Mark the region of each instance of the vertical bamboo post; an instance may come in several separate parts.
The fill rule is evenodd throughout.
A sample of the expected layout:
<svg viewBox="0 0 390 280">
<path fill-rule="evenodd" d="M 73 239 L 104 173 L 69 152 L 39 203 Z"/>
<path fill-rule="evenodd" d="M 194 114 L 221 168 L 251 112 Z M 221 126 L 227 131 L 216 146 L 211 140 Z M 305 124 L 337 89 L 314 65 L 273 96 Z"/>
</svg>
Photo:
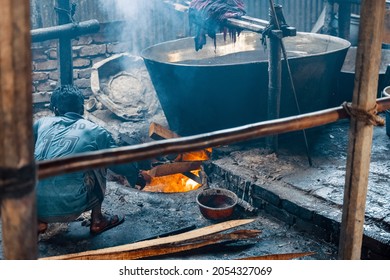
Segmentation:
<svg viewBox="0 0 390 280">
<path fill-rule="evenodd" d="M 30 4 L 28 0 L 2 0 L 0 14 L 0 152 L 0 202 L 4 255 L 5 259 L 37 259 L 37 223 L 34 187 L 35 183 L 35 172 L 33 156 L 32 125 L 31 63 L 30 26 Z"/>
<path fill-rule="evenodd" d="M 343 211 L 339 247 L 339 259 L 360 259 L 361 255 L 366 198 L 367 191 L 373 131 L 372 125 L 365 124 L 366 122 L 352 118 L 350 123 L 348 155 L 346 170 Z M 375 107 L 376 101 L 379 69 L 381 58 L 381 46 L 385 8 L 385 0 L 372 1 L 366 0 L 362 0 L 361 5 L 361 11 L 359 37 L 356 60 L 356 67 L 352 105 L 356 107 L 367 111 Z"/>
</svg>

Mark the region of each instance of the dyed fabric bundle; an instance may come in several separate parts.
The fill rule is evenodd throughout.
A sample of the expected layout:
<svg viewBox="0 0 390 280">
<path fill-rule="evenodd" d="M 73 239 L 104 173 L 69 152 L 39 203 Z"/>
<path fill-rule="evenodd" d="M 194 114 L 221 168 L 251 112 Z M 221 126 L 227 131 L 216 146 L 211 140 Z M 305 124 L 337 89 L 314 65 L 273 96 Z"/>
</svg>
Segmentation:
<svg viewBox="0 0 390 280">
<path fill-rule="evenodd" d="M 214 40 L 214 45 L 216 48 L 216 33 L 223 32 L 225 40 L 228 33 L 233 41 L 235 41 L 241 30 L 233 27 L 226 27 L 225 22 L 227 18 L 238 18 L 246 14 L 244 6 L 243 0 L 192 0 L 189 7 L 189 21 L 191 28 L 195 26 L 195 36 L 194 38 L 196 51 L 200 50 L 206 43 L 206 35 L 207 35 Z"/>
</svg>

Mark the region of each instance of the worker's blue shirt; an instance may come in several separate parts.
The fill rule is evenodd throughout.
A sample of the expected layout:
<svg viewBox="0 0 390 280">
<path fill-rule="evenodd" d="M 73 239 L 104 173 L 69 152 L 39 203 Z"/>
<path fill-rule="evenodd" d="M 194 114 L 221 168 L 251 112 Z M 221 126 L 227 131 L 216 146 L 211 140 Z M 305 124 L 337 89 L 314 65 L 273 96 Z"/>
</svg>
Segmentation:
<svg viewBox="0 0 390 280">
<path fill-rule="evenodd" d="M 117 145 L 108 131 L 101 127 L 85 119 L 81 115 L 74 113 L 67 113 L 63 116 L 44 117 L 38 120 L 34 125 L 33 129 L 35 141 L 35 149 L 34 156 L 37 161 L 59 158 L 81 153 L 100 150 L 117 147 Z M 38 217 L 59 217 L 85 212 L 85 208 L 88 203 L 88 184 L 88 180 L 85 175 L 89 172 L 83 171 L 74 173 L 52 177 L 39 181 L 37 187 L 37 195 Z M 109 167 L 115 172 L 126 176 L 130 184 L 134 185 L 137 179 L 138 171 L 136 165 L 132 163 Z M 105 188 L 105 169 L 93 171 L 98 178 L 95 178 Z"/>
</svg>

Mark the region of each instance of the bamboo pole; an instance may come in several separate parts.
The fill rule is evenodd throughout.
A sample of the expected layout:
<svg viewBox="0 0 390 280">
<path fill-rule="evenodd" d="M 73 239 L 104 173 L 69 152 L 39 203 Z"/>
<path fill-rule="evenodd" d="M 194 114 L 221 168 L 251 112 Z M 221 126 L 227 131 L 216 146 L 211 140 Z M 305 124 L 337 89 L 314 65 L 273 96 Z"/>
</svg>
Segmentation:
<svg viewBox="0 0 390 280">
<path fill-rule="evenodd" d="M 153 158 L 163 155 L 188 152 L 201 150 L 207 148 L 211 148 L 257 138 L 264 137 L 270 135 L 306 129 L 332 123 L 342 119 L 348 118 L 349 116 L 342 106 L 319 111 L 275 120 L 261 122 L 229 129 L 221 130 L 213 132 L 184 137 L 156 141 L 154 142 L 122 147 L 75 155 L 64 158 L 60 158 L 44 161 L 37 162 L 38 166 L 38 178 L 41 179 L 53 176 L 91 168 L 96 168 L 116 164 Z M 390 108 L 390 97 L 378 99 L 378 113 Z"/>
<path fill-rule="evenodd" d="M 0 133 L 0 200 L 4 255 L 5 259 L 37 259 L 37 225 L 34 187 L 35 183 L 35 172 L 33 156 L 32 127 L 31 63 L 30 28 L 30 4 L 28 0 L 1 0 L 0 19 Z"/>
<path fill-rule="evenodd" d="M 362 120 L 352 118 L 350 123 L 348 152 L 345 183 L 343 211 L 339 247 L 339 259 L 360 259 L 363 234 L 363 230 L 370 161 L 373 131 L 373 127 Z M 359 36 L 357 52 L 354 91 L 352 105 L 367 112 L 374 107 L 376 102 L 379 69 L 381 58 L 381 47 L 385 9 L 385 0 L 377 1 L 362 0 Z"/>
</svg>

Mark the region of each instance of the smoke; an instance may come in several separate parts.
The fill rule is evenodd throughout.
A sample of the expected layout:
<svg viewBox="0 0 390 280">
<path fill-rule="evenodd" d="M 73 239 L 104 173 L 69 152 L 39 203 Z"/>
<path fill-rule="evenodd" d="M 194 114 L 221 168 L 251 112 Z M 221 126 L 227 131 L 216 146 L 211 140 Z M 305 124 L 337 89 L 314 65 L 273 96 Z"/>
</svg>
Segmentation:
<svg viewBox="0 0 390 280">
<path fill-rule="evenodd" d="M 151 45 L 183 36 L 187 24 L 187 14 L 183 12 L 179 13 L 174 11 L 172 7 L 161 0 L 99 0 L 100 4 L 100 9 L 102 9 L 109 21 L 123 21 L 126 23 L 118 30 L 107 30 L 107 32 L 121 33 L 112 35 L 121 36 L 121 40 L 129 44 L 129 51 L 134 54 L 139 54 L 145 48 Z"/>
<path fill-rule="evenodd" d="M 141 19 L 142 11 L 145 11 L 146 8 L 150 8 L 153 1 L 137 0 L 100 0 L 101 5 L 105 10 L 107 12 L 113 15 L 118 16 L 123 19 L 134 19 L 139 15 Z"/>
</svg>

